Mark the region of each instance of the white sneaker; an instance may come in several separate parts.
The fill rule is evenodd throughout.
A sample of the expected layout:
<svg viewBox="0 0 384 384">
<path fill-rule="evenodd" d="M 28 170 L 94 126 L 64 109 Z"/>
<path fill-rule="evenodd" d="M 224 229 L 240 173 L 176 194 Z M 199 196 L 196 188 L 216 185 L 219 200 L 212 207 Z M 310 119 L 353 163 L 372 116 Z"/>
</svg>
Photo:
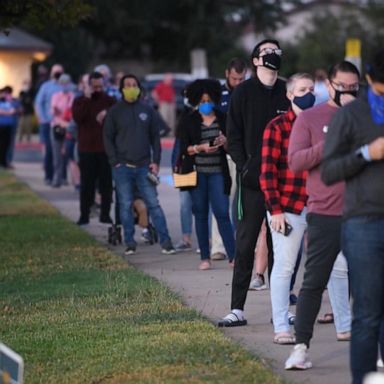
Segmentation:
<svg viewBox="0 0 384 384">
<path fill-rule="evenodd" d="M 295 345 L 288 359 L 286 360 L 285 365 L 285 369 L 288 370 L 304 370 L 308 369 L 312 367 L 312 364 L 309 359 L 307 351 L 307 346 L 304 344 L 298 344 L 296 345 Z"/>
<path fill-rule="evenodd" d="M 377 367 L 382 368 L 384 368 L 384 364 L 382 358 L 379 358 L 377 362 Z"/>
<path fill-rule="evenodd" d="M 257 274 L 255 278 L 250 282 L 249 290 L 254 290 L 259 291 L 267 289 L 266 282 L 265 284 L 264 276 L 262 275 Z"/>
</svg>

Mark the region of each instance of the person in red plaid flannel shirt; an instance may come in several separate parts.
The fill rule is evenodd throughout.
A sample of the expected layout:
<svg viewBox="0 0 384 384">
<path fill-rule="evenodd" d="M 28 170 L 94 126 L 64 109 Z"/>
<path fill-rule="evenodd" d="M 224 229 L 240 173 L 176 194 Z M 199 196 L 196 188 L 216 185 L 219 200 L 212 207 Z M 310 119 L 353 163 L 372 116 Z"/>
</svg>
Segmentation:
<svg viewBox="0 0 384 384">
<path fill-rule="evenodd" d="M 314 82 L 311 75 L 304 73 L 298 73 L 289 78 L 286 85 L 287 89 L 287 96 L 291 103 L 289 110 L 270 121 L 263 133 L 261 170 L 260 177 L 260 186 L 265 198 L 268 222 L 271 230 L 274 256 L 274 262 L 272 270 L 270 283 L 273 323 L 275 335 L 274 342 L 278 344 L 294 344 L 294 338 L 290 332 L 290 326 L 288 318 L 290 283 L 306 227 L 306 171 L 293 173 L 288 167 L 288 143 L 293 124 L 297 116 L 302 110 L 312 107 L 315 101 L 314 90 Z"/>
</svg>

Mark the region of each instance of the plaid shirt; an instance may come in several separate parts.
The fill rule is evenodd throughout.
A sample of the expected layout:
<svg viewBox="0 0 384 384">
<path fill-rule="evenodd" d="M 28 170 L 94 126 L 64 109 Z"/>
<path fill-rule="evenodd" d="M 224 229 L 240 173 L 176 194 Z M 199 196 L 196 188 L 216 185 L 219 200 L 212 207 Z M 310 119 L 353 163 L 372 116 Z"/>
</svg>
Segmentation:
<svg viewBox="0 0 384 384">
<path fill-rule="evenodd" d="M 268 123 L 264 131 L 262 147 L 262 158 L 260 180 L 260 185 L 265 197 L 267 210 L 273 215 L 288 212 L 296 214 L 300 214 L 306 204 L 307 199 L 306 188 L 307 171 L 294 173 L 288 168 L 288 145 L 293 123 L 297 117 L 291 108 L 285 113 L 278 116 Z"/>
</svg>

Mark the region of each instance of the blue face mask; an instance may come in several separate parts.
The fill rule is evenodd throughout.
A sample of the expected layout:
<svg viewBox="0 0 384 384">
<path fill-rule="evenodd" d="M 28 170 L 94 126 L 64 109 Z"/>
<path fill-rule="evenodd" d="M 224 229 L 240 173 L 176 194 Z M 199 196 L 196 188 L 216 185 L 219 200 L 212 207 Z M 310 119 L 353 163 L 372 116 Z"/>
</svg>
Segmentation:
<svg viewBox="0 0 384 384">
<path fill-rule="evenodd" d="M 373 92 L 371 86 L 368 90 L 368 103 L 369 103 L 373 120 L 376 124 L 384 124 L 384 96 L 377 95 Z"/>
<path fill-rule="evenodd" d="M 71 89 L 69 85 L 62 85 L 62 90 L 64 93 L 68 93 Z"/>
<path fill-rule="evenodd" d="M 295 96 L 293 100 L 293 103 L 298 106 L 301 110 L 304 110 L 310 108 L 314 105 L 315 101 L 315 96 L 313 93 L 309 92 L 302 96 Z"/>
<path fill-rule="evenodd" d="M 213 103 L 209 102 L 205 102 L 201 104 L 200 104 L 198 108 L 199 112 L 204 115 L 208 115 L 212 113 L 214 107 Z"/>
</svg>

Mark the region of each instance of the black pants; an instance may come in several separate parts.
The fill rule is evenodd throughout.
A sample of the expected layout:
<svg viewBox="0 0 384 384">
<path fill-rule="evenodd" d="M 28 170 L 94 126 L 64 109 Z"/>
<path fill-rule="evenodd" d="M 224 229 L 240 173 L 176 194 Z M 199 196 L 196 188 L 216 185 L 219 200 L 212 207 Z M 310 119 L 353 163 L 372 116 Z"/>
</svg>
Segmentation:
<svg viewBox="0 0 384 384">
<path fill-rule="evenodd" d="M 340 251 L 341 223 L 341 217 L 310 213 L 306 216 L 308 225 L 307 232 L 308 245 L 307 252 L 307 259 L 305 265 L 304 280 L 299 295 L 296 310 L 295 326 L 296 340 L 297 344 L 304 343 L 309 347 L 310 341 L 312 337 L 314 324 L 320 310 L 323 292 L 327 284 L 337 256 Z"/>
<path fill-rule="evenodd" d="M 238 221 L 236 235 L 236 247 L 235 264 L 232 285 L 231 309 L 238 309 L 243 310 L 252 275 L 252 271 L 254 263 L 254 259 L 255 247 L 262 223 L 266 215 L 264 196 L 262 192 L 244 187 L 241 190 L 241 195 L 243 211 L 243 215 L 242 219 Z M 272 252 L 269 252 L 268 261 L 270 271 L 272 267 Z M 272 250 L 270 235 L 267 237 L 268 249 Z"/>
<path fill-rule="evenodd" d="M 4 126 L 0 126 L 0 166 L 7 167 L 8 164 L 7 159 L 7 153 L 11 142 L 11 138 L 12 126 L 8 126 L 6 125 Z"/>
<path fill-rule="evenodd" d="M 105 153 L 80 152 L 79 156 L 80 178 L 81 182 L 80 195 L 80 213 L 82 218 L 89 219 L 90 209 L 94 202 L 96 187 L 97 186 L 101 196 L 101 216 L 108 216 L 110 212 L 110 208 L 112 200 L 112 174 L 108 159 Z"/>
</svg>

